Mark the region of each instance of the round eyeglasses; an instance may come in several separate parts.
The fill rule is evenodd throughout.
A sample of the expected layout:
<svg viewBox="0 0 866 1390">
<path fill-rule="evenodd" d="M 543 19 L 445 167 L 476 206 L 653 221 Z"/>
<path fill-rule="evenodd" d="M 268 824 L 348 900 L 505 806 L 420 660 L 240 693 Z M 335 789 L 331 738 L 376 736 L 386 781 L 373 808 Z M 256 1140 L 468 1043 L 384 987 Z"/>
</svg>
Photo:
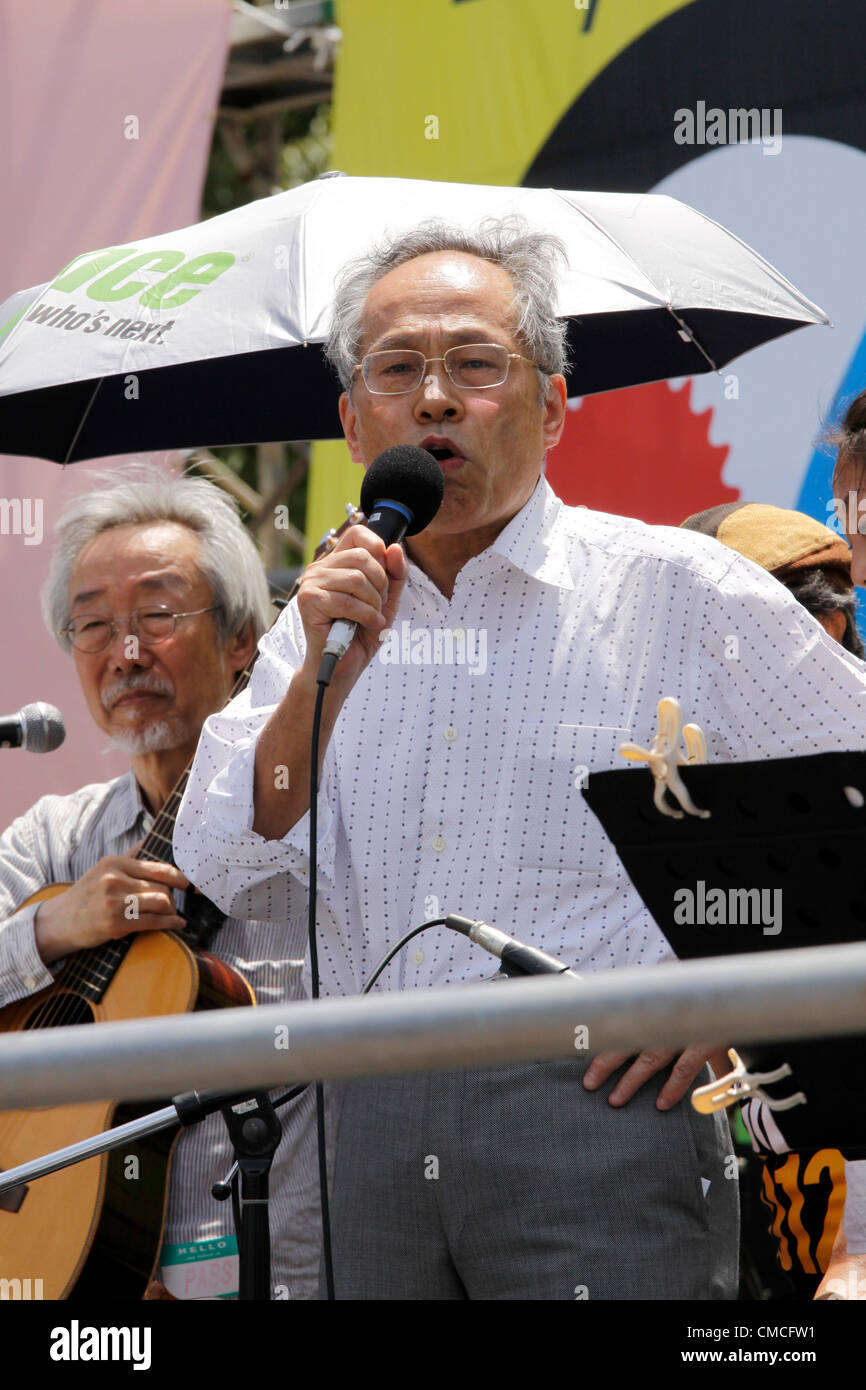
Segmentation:
<svg viewBox="0 0 866 1390">
<path fill-rule="evenodd" d="M 361 371 L 366 388 L 374 394 L 404 394 L 415 390 L 421 385 L 428 363 L 442 362 L 453 385 L 464 390 L 484 390 L 500 385 L 507 379 L 511 359 L 521 360 L 536 368 L 538 364 L 516 352 L 510 352 L 501 344 L 477 343 L 452 347 L 442 357 L 426 358 L 421 351 L 409 349 L 390 349 L 370 353 L 355 367 L 354 372 Z"/>
<path fill-rule="evenodd" d="M 162 606 L 148 606 L 137 609 L 129 614 L 127 630 L 144 645 L 153 646 L 165 641 L 173 635 L 178 620 L 191 616 L 196 616 L 222 608 L 220 603 L 202 609 L 186 612 L 175 612 Z M 83 614 L 75 618 L 61 631 L 76 649 L 87 654 L 96 654 L 105 650 L 112 643 L 121 624 L 121 620 L 109 619 L 101 615 Z"/>
</svg>

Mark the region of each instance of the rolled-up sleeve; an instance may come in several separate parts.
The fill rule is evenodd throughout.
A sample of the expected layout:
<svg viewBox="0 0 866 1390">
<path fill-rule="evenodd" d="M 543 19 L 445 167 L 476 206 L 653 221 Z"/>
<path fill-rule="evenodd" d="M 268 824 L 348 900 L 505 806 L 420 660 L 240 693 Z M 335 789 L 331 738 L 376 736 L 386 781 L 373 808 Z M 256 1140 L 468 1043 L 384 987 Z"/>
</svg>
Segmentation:
<svg viewBox="0 0 866 1390">
<path fill-rule="evenodd" d="M 25 815 L 15 820 L 0 838 L 0 1006 L 4 1006 L 54 983 L 58 966 L 51 970 L 41 960 L 35 940 L 35 919 L 39 903 L 21 907 L 29 897 L 53 880 L 47 841 L 47 832 L 43 822 L 44 802 L 39 802 Z"/>
<path fill-rule="evenodd" d="M 310 878 L 309 836 L 310 822 L 308 811 L 281 840 L 267 840 L 252 829 L 254 817 L 253 789 L 256 739 L 278 705 L 303 659 L 303 633 L 295 604 L 290 604 L 259 645 L 259 653 L 249 686 L 204 725 L 175 826 L 174 851 L 177 864 L 193 883 L 229 916 L 246 920 L 281 921 L 305 910 Z M 318 797 L 317 852 L 317 890 L 322 893 L 333 887 L 336 837 L 333 754 L 330 748 L 325 756 Z"/>
</svg>

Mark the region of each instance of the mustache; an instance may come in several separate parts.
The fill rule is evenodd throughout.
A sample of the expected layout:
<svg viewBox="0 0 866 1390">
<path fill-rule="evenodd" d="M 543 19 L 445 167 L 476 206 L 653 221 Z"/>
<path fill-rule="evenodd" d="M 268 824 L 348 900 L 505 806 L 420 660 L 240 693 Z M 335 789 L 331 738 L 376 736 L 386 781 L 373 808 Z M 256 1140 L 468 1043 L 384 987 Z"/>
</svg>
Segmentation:
<svg viewBox="0 0 866 1390">
<path fill-rule="evenodd" d="M 123 695 L 134 691 L 161 695 L 174 696 L 175 690 L 173 683 L 165 677 L 153 672 L 133 672 L 126 676 L 118 678 L 103 690 L 101 694 L 102 703 L 107 710 Z"/>
</svg>

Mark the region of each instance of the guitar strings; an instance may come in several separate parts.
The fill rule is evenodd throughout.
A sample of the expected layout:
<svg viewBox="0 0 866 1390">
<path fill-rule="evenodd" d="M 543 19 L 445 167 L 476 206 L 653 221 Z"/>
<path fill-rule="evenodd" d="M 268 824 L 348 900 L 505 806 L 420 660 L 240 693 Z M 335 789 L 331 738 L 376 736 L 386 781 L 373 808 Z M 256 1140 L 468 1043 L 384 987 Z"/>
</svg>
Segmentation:
<svg viewBox="0 0 866 1390">
<path fill-rule="evenodd" d="M 135 933 L 77 953 L 61 973 L 55 985 L 59 992 L 44 1008 L 36 1026 L 42 1028 L 60 1026 L 70 1022 L 80 1010 L 82 1000 L 92 1006 L 99 1002 L 132 943 Z M 134 857 L 139 860 L 156 860 L 173 863 L 170 834 L 189 773 L 187 768 L 158 814 Z M 94 1000 L 85 993 L 89 990 L 99 990 L 99 998 Z M 168 846 L 168 853 L 159 851 L 163 845 Z"/>
<path fill-rule="evenodd" d="M 61 973 L 53 987 L 58 993 L 40 1006 L 43 1011 L 33 1026 L 44 1028 L 61 1026 L 74 1021 L 81 1009 L 82 1001 L 92 1008 L 99 1003 L 135 939 L 136 933 L 77 952 Z M 156 816 L 151 827 L 134 856 L 138 860 L 156 860 L 174 865 L 172 850 L 172 834 L 177 812 L 191 771 L 191 762 L 184 771 Z M 237 680 L 231 698 L 242 690 L 252 672 L 252 661 Z M 98 998 L 92 999 L 87 991 L 98 990 Z"/>
</svg>

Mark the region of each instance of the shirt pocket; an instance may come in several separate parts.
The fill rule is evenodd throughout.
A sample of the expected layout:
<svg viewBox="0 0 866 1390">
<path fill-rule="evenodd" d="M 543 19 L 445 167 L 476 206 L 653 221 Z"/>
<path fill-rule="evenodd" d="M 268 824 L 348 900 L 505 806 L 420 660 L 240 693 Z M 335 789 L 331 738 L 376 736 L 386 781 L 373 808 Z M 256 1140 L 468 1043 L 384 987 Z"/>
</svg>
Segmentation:
<svg viewBox="0 0 866 1390">
<path fill-rule="evenodd" d="M 582 796 L 582 789 L 592 772 L 627 766 L 618 751 L 620 744 L 631 739 L 628 728 L 562 724 L 542 721 L 526 727 L 505 746 L 494 816 L 494 838 L 500 863 L 523 869 L 549 869 L 580 873 L 598 879 L 608 878 L 618 872 L 621 863 L 611 842 Z"/>
</svg>

